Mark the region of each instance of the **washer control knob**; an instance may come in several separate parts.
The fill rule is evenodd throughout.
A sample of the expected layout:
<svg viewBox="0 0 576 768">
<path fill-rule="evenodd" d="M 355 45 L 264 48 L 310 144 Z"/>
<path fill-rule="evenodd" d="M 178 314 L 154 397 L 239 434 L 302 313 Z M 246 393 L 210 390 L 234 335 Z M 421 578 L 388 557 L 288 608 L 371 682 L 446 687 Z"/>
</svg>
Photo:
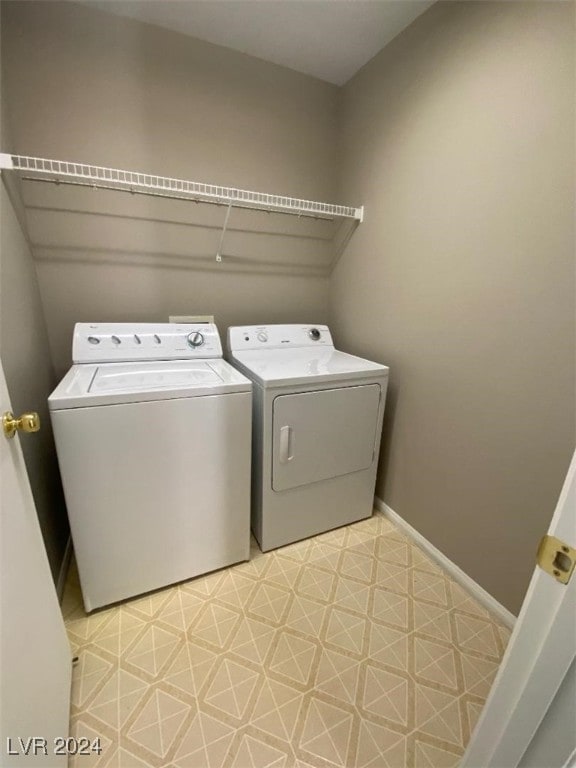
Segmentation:
<svg viewBox="0 0 576 768">
<path fill-rule="evenodd" d="M 116 345 L 120 345 L 121 343 L 121 339 L 117 336 L 116 335 L 112 335 L 111 337 L 111 341 Z"/>
<path fill-rule="evenodd" d="M 257 334 L 257 337 L 260 342 L 267 342 L 268 340 L 268 336 L 266 332 L 264 331 L 262 331 Z"/>
<path fill-rule="evenodd" d="M 204 343 L 204 337 L 202 333 L 197 331 L 190 333 L 187 337 L 187 342 L 191 348 L 196 348 L 201 347 Z"/>
<path fill-rule="evenodd" d="M 309 330 L 308 334 L 311 339 L 315 341 L 319 340 L 321 336 L 320 332 L 317 328 L 313 328 Z"/>
<path fill-rule="evenodd" d="M 100 344 L 100 340 L 98 337 L 92 336 L 88 336 L 88 342 L 94 345 Z"/>
</svg>

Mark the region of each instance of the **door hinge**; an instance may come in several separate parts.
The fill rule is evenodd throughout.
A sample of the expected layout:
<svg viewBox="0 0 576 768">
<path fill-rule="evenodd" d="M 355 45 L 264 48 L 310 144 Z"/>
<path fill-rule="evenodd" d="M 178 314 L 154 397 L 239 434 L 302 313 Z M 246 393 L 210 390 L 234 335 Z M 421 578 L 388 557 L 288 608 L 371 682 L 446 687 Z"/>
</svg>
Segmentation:
<svg viewBox="0 0 576 768">
<path fill-rule="evenodd" d="M 537 554 L 537 564 L 547 573 L 552 576 L 559 582 L 563 584 L 568 584 L 576 565 L 576 549 L 567 544 L 563 541 L 553 536 L 545 535 L 540 542 Z"/>
</svg>

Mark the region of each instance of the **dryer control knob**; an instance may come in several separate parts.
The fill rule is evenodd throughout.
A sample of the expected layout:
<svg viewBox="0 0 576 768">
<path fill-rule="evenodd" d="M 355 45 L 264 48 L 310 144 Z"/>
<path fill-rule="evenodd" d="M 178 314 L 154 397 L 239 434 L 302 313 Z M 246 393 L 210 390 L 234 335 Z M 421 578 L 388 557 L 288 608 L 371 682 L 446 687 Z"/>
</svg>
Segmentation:
<svg viewBox="0 0 576 768">
<path fill-rule="evenodd" d="M 267 342 L 268 340 L 268 336 L 266 332 L 262 331 L 257 334 L 257 337 L 260 342 Z"/>
<path fill-rule="evenodd" d="M 196 348 L 201 347 L 204 343 L 204 336 L 199 332 L 192 332 L 187 337 L 187 342 L 191 348 Z"/>
<path fill-rule="evenodd" d="M 313 329 L 310 329 L 308 334 L 311 339 L 315 341 L 319 340 L 321 336 L 321 335 L 320 331 L 316 328 L 311 328 Z"/>
</svg>

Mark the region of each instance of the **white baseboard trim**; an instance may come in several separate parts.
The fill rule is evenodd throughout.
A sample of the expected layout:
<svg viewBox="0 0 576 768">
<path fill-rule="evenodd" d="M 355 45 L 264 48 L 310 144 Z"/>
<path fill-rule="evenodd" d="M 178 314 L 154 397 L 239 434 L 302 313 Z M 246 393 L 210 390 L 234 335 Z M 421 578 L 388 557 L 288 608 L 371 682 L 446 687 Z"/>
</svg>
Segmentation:
<svg viewBox="0 0 576 768">
<path fill-rule="evenodd" d="M 69 535 L 65 549 L 59 572 L 56 587 L 58 598 L 61 603 L 62 601 L 66 580 L 70 564 L 72 553 L 72 541 Z"/>
<path fill-rule="evenodd" d="M 374 507 L 411 538 L 432 559 L 445 570 L 449 573 L 451 577 L 465 589 L 480 603 L 510 629 L 514 627 L 516 617 L 444 554 L 376 495 L 374 501 Z"/>
</svg>

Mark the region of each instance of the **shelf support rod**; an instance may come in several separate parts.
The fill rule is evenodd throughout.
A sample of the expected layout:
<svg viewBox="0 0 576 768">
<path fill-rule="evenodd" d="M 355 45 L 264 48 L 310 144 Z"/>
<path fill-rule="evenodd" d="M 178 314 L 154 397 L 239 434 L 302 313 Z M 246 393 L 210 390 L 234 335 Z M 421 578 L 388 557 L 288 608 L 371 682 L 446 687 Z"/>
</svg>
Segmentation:
<svg viewBox="0 0 576 768">
<path fill-rule="evenodd" d="M 233 204 L 229 204 L 227 208 L 218 248 L 216 255 L 216 262 L 221 263 L 222 261 L 222 257 L 221 253 L 225 235 L 231 211 L 232 205 Z"/>
</svg>

